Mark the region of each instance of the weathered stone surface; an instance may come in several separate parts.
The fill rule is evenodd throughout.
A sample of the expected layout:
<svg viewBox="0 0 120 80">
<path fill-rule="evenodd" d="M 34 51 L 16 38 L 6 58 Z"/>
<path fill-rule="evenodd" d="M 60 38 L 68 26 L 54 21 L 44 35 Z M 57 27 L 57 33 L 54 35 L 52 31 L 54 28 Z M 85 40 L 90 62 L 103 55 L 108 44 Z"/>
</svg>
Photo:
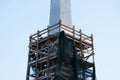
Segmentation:
<svg viewBox="0 0 120 80">
<path fill-rule="evenodd" d="M 71 0 L 51 0 L 50 11 L 50 16 L 49 25 L 51 26 L 55 24 L 56 24 L 61 20 L 62 23 L 68 26 L 71 26 L 72 25 L 71 16 Z M 49 33 L 52 34 L 53 34 L 59 31 L 58 27 L 57 29 L 54 30 Z"/>
</svg>

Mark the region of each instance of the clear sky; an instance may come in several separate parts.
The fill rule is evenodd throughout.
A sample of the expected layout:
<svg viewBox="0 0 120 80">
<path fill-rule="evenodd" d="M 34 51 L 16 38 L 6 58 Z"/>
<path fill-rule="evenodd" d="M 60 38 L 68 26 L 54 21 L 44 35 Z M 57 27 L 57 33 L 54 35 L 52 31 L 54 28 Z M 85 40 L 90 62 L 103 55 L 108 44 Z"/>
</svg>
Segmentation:
<svg viewBox="0 0 120 80">
<path fill-rule="evenodd" d="M 28 46 L 29 42 L 29 36 L 34 33 L 38 30 L 41 30 L 45 28 L 49 23 L 49 18 L 50 0 L 0 0 L 0 79 L 3 80 L 25 80 L 26 76 L 27 64 Z M 120 0 L 72 0 L 72 17 L 73 25 L 75 25 L 77 30 L 78 29 L 82 29 L 84 33 L 90 34 L 94 34 L 94 44 L 95 52 L 96 72 L 97 80 L 119 80 L 120 72 L 120 21 Z"/>
</svg>

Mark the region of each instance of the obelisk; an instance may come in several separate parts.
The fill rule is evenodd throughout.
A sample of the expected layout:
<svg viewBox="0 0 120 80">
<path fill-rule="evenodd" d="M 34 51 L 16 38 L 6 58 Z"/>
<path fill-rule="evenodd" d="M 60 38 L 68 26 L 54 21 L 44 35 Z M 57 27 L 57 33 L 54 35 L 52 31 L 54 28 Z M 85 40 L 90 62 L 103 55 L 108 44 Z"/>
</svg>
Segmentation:
<svg viewBox="0 0 120 80">
<path fill-rule="evenodd" d="M 51 0 L 50 4 L 51 2 L 50 7 L 50 16 L 49 25 L 52 26 L 58 23 L 59 23 L 59 21 L 63 22 L 61 23 L 70 27 L 72 26 L 71 12 L 71 0 Z M 57 29 L 53 30 L 50 31 L 50 34 L 53 34 L 59 31 L 58 27 Z"/>
</svg>

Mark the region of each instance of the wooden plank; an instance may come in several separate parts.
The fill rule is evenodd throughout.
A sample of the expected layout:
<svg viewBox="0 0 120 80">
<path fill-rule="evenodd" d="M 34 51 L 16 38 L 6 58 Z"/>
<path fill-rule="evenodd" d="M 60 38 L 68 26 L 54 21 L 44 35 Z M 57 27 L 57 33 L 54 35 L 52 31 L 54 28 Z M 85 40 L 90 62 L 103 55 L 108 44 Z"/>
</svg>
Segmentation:
<svg viewBox="0 0 120 80">
<path fill-rule="evenodd" d="M 41 63 L 46 62 L 48 57 L 46 56 L 37 60 L 35 60 L 31 62 L 28 63 L 28 66 L 32 66 L 35 65 L 36 62 Z M 57 56 L 56 57 L 56 52 L 52 54 L 50 54 L 49 59 L 51 60 L 56 58 Z"/>
</svg>

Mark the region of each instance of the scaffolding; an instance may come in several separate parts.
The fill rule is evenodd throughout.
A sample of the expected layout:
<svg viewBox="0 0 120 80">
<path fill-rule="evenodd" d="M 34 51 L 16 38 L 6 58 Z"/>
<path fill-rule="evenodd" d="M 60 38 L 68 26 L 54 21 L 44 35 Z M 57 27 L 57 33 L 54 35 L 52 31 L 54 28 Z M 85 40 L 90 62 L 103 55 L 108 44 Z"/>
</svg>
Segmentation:
<svg viewBox="0 0 120 80">
<path fill-rule="evenodd" d="M 56 64 L 57 55 L 56 55 L 58 51 L 58 41 L 59 43 L 58 37 L 60 32 L 63 31 L 64 31 L 67 36 L 67 38 L 73 41 L 74 41 L 75 48 L 77 52 L 82 57 L 82 61 L 86 63 L 87 67 L 85 74 L 88 76 L 85 76 L 85 80 L 92 80 L 93 78 L 93 74 L 92 74 L 94 70 L 94 54 L 93 39 L 93 35 L 91 35 L 89 36 L 83 33 L 82 30 L 75 30 L 75 29 L 74 25 L 72 29 L 71 27 L 64 25 L 60 20 L 60 22 L 52 26 L 48 26 L 46 29 L 39 31 L 36 33 L 30 36 L 29 43 L 29 51 L 28 58 L 27 73 L 26 80 L 50 80 L 54 78 L 56 74 Z M 57 28 L 60 30 L 53 35 L 51 35 L 48 33 L 52 30 L 56 29 Z"/>
</svg>

